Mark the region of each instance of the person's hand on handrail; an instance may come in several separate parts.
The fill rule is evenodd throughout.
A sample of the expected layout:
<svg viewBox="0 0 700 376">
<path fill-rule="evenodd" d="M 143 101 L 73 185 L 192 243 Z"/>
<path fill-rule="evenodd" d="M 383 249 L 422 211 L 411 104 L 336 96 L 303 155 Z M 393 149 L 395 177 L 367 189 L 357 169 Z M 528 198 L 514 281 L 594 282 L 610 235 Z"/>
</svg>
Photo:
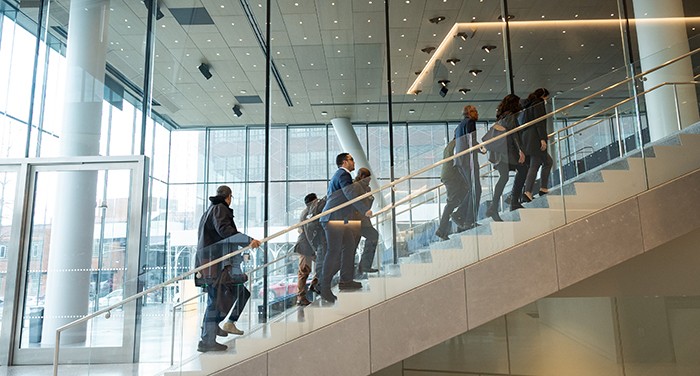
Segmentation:
<svg viewBox="0 0 700 376">
<path fill-rule="evenodd" d="M 249 247 L 252 248 L 259 248 L 261 243 L 260 242 L 259 240 L 254 239 L 250 242 Z"/>
</svg>

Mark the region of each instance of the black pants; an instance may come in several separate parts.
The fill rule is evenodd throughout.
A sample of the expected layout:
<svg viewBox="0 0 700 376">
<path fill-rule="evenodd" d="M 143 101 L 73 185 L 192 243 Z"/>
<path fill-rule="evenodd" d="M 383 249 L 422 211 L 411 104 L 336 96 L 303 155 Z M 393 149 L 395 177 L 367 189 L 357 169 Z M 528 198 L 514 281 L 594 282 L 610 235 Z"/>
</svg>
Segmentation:
<svg viewBox="0 0 700 376">
<path fill-rule="evenodd" d="M 208 296 L 207 305 L 204 315 L 201 336 L 202 343 L 211 344 L 215 342 L 217 333 L 219 328 L 219 324 L 226 315 L 220 312 L 217 307 L 217 296 L 218 288 L 213 285 L 206 286 Z M 243 284 L 239 284 L 234 287 L 236 296 L 236 300 L 233 306 L 229 321 L 237 321 L 241 314 L 250 296 L 248 289 Z"/>
<path fill-rule="evenodd" d="M 491 212 L 497 213 L 499 208 L 499 202 L 505 187 L 509 178 L 509 173 L 512 166 L 506 160 L 498 163 L 495 167 L 499 174 L 499 179 L 496 184 L 494 190 L 492 201 L 488 210 Z M 513 203 L 519 203 L 527 173 L 528 166 L 525 164 L 515 164 L 516 174 L 511 193 L 511 209 L 515 206 Z"/>
<path fill-rule="evenodd" d="M 321 282 L 321 291 L 329 293 L 332 279 L 335 274 L 340 270 L 340 282 L 347 282 L 352 281 L 354 277 L 354 263 L 355 251 L 358 243 L 361 225 L 359 220 L 348 221 L 346 224 L 343 220 L 332 220 L 322 223 L 326 235 L 327 247 L 327 251 L 323 265 L 323 269 Z"/>
<path fill-rule="evenodd" d="M 378 243 L 379 235 L 378 231 L 373 227 L 371 222 L 368 218 L 361 221 L 360 235 L 365 238 L 365 241 L 363 250 L 359 264 L 359 269 L 365 271 L 371 268 L 374 260 Z"/>
<path fill-rule="evenodd" d="M 541 165 L 540 182 L 540 188 L 548 188 L 548 180 L 554 162 L 548 152 L 544 152 L 540 154 L 534 154 L 530 156 L 530 165 L 527 174 L 524 186 L 524 191 L 532 193 L 533 188 L 537 173 Z"/>
<path fill-rule="evenodd" d="M 450 217 L 455 210 L 461 205 L 466 198 L 466 188 L 463 178 L 444 181 L 447 192 L 446 204 L 442 213 L 438 229 L 440 233 L 447 235 L 450 227 Z"/>
<path fill-rule="evenodd" d="M 481 187 L 478 161 L 478 157 L 475 153 L 471 156 L 472 160 L 470 166 L 458 166 L 458 169 L 462 175 L 465 181 L 466 192 L 465 193 L 465 199 L 459 206 L 455 215 L 458 218 L 462 221 L 459 225 L 468 227 L 476 222 L 478 213 L 482 189 Z"/>
</svg>

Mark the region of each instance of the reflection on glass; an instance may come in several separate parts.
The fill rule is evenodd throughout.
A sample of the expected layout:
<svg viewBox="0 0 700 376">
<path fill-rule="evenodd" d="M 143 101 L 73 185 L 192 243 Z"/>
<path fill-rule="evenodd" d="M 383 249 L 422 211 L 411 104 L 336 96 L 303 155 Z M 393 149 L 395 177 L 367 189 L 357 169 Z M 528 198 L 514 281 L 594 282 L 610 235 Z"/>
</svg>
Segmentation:
<svg viewBox="0 0 700 376">
<path fill-rule="evenodd" d="M 56 199 L 61 200 L 61 195 L 56 195 L 55 188 L 60 179 L 70 179 L 76 172 L 37 172 L 31 228 L 31 238 L 28 252 L 23 314 L 24 322 L 21 331 L 21 348 L 52 345 L 54 328 L 42 331 L 42 325 L 52 318 L 46 315 L 46 305 L 47 283 L 52 273 L 64 280 L 74 281 L 73 291 L 86 290 L 86 296 L 73 295 L 71 312 L 82 315 L 99 310 L 117 302 L 135 290 L 134 286 L 126 286 L 127 241 L 130 206 L 131 172 L 121 170 L 111 170 L 92 173 L 97 182 L 97 197 L 92 199 L 84 198 L 88 204 L 95 203 L 92 242 L 92 249 L 86 255 L 75 249 L 72 257 L 86 256 L 91 258 L 88 269 L 70 269 L 70 264 L 57 259 L 49 263 L 50 258 L 69 257 L 63 253 L 52 252 L 54 241 L 63 237 L 56 229 L 54 219 L 57 214 Z M 121 346 L 123 336 L 119 334 L 124 323 L 123 313 L 118 310 L 112 314 L 110 319 L 99 317 L 91 321 L 87 327 L 81 327 L 88 335 L 83 340 L 87 346 Z M 97 335 L 105 332 L 111 332 L 116 335 Z M 81 281 L 87 282 L 87 286 L 80 286 Z M 60 312 L 61 308 L 57 307 L 53 312 Z M 57 301 L 67 301 L 65 296 Z M 76 231 L 69 226 L 67 231 Z"/>
</svg>

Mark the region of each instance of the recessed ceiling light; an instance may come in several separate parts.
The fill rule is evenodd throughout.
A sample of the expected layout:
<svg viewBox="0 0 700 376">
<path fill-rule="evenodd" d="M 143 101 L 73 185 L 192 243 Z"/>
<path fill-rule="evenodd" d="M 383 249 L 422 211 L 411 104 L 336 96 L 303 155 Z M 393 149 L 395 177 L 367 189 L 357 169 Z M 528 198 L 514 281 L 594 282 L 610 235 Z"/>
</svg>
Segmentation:
<svg viewBox="0 0 700 376">
<path fill-rule="evenodd" d="M 411 114 L 415 113 L 415 109 L 410 109 L 408 110 L 409 114 Z"/>
<path fill-rule="evenodd" d="M 321 115 L 323 116 L 327 116 L 328 114 L 328 112 L 326 111 L 321 111 Z"/>
</svg>

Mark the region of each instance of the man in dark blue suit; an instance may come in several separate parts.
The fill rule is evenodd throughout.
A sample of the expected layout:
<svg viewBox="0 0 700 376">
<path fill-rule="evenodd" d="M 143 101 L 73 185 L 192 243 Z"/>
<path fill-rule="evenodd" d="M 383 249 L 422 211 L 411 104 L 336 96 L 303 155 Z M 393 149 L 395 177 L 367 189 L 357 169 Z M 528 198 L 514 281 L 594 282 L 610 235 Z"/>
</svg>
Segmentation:
<svg viewBox="0 0 700 376">
<path fill-rule="evenodd" d="M 477 151 L 473 151 L 465 155 L 454 159 L 454 165 L 461 174 L 466 184 L 465 189 L 466 196 L 452 217 L 458 225 L 460 231 L 473 228 L 479 225 L 476 221 L 477 217 L 481 194 L 480 174 L 478 156 Z M 454 153 L 455 155 L 478 144 L 476 137 L 476 123 L 479 115 L 476 107 L 469 105 L 464 107 L 463 112 L 464 118 L 455 130 L 455 138 L 456 142 Z"/>
<path fill-rule="evenodd" d="M 355 211 L 370 217 L 371 213 L 368 200 L 362 200 L 319 218 L 326 235 L 328 248 L 324 262 L 320 289 L 322 299 L 333 303 L 337 298 L 331 291 L 331 281 L 334 275 L 340 270 L 340 277 L 339 286 L 340 290 L 354 290 L 362 288 L 362 284 L 353 280 L 354 274 L 354 264 L 355 252 L 359 239 L 361 224 L 360 218 L 356 218 Z M 353 182 L 350 172 L 355 169 L 355 163 L 353 157 L 348 153 L 341 153 L 336 158 L 336 164 L 339 168 L 331 179 L 327 193 L 327 201 L 323 210 L 326 211 L 358 197 L 366 192 L 359 184 Z"/>
</svg>

